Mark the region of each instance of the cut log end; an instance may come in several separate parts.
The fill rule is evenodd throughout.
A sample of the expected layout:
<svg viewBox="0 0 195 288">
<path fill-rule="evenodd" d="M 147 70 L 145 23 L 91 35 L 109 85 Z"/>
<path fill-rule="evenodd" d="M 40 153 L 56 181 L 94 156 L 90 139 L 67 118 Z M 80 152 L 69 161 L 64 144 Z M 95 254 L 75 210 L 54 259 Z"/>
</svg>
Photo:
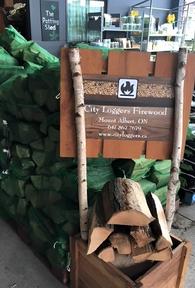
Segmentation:
<svg viewBox="0 0 195 288">
<path fill-rule="evenodd" d="M 135 241 L 138 247 L 141 248 L 149 244 L 154 241 L 155 241 L 155 239 L 152 234 L 151 230 L 149 226 L 137 227 L 137 226 L 135 227 L 131 227 L 130 234 L 133 238 Z"/>
<path fill-rule="evenodd" d="M 113 248 L 111 247 L 106 247 L 108 248 L 104 248 L 98 255 L 98 258 L 102 259 L 105 263 L 106 261 L 106 263 L 111 262 L 111 263 L 115 261 L 115 253 Z"/>
<path fill-rule="evenodd" d="M 151 216 L 147 216 L 143 213 L 138 211 L 132 210 L 128 210 L 126 211 L 121 211 L 113 214 L 111 218 L 108 220 L 107 224 L 116 225 L 120 225 L 137 226 L 145 226 L 147 225 L 155 219 Z"/>
<path fill-rule="evenodd" d="M 121 233 L 114 233 L 109 237 L 109 241 L 111 242 L 112 247 L 116 249 L 119 254 L 123 255 L 127 255 L 131 254 L 131 245 L 130 241 L 129 236 Z"/>
</svg>

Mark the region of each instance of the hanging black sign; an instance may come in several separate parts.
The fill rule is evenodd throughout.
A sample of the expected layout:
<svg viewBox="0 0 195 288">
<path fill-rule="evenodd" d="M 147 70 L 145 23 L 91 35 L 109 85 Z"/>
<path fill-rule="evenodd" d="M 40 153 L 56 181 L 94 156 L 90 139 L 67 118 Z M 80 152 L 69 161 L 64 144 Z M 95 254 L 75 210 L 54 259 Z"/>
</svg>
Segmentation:
<svg viewBox="0 0 195 288">
<path fill-rule="evenodd" d="M 60 24 L 59 17 L 59 3 L 56 1 L 50 1 L 42 0 L 41 3 L 41 22 L 42 36 L 42 40 L 45 41 L 59 41 L 59 28 Z"/>
</svg>

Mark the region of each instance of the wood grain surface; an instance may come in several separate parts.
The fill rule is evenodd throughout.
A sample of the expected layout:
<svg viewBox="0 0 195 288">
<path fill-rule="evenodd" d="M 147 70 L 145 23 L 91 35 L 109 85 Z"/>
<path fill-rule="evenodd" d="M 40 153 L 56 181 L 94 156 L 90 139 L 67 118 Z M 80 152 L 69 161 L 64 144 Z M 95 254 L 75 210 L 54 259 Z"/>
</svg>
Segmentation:
<svg viewBox="0 0 195 288">
<path fill-rule="evenodd" d="M 173 254 L 173 258 L 164 262 L 155 263 L 151 268 L 145 269 L 146 262 L 138 265 L 136 268 L 139 273 L 134 273 L 130 266 L 130 268 L 126 269 L 125 273 L 122 272 L 114 266 L 108 263 L 101 261 L 95 254 L 87 255 L 86 256 L 87 246 L 77 235 L 71 239 L 72 270 L 71 271 L 71 288 L 101 288 L 105 287 L 105 283 L 107 288 L 125 288 L 123 287 L 132 288 L 138 287 L 151 288 L 182 288 L 184 284 L 184 278 L 191 249 L 191 244 L 188 242 L 183 242 L 175 237 L 172 237 L 174 243 Z M 130 276 L 134 274 L 135 276 L 133 281 Z"/>
<path fill-rule="evenodd" d="M 151 85 L 155 78 L 161 82 L 166 83 L 164 87 L 172 87 L 174 81 L 177 62 L 177 53 L 157 53 L 156 63 L 150 61 L 150 53 L 131 51 L 122 51 L 124 52 L 111 51 L 107 61 L 103 60 L 100 51 L 81 50 L 81 64 L 85 80 L 95 79 L 99 81 L 103 79 L 115 79 L 115 81 L 120 78 L 144 78 Z M 117 158 L 139 158 L 141 154 L 145 154 L 147 158 L 158 159 L 170 159 L 172 150 L 172 134 L 170 134 L 166 141 L 164 138 L 163 141 L 154 139 L 139 141 L 136 139 L 132 140 L 100 139 L 91 138 L 87 139 L 87 157 L 98 157 L 101 153 L 104 157 Z M 74 116 L 74 103 L 71 77 L 68 60 L 68 49 L 63 47 L 61 57 L 61 138 L 60 149 L 62 157 L 76 157 L 76 142 Z M 189 54 L 188 57 L 186 78 L 185 80 L 184 121 L 183 150 L 185 145 L 186 131 L 188 125 L 191 102 L 195 79 L 195 54 Z M 93 105 L 97 105 L 97 95 L 86 94 L 86 104 L 92 103 Z M 170 107 L 174 104 L 170 102 L 162 107 Z M 143 101 L 142 106 L 147 105 L 143 102 L 148 100 L 141 95 Z M 151 86 L 146 86 L 146 96 L 149 88 L 156 89 Z M 100 96 L 106 101 L 105 95 Z M 154 98 L 156 102 L 159 99 Z M 110 97 L 108 102 L 110 104 Z"/>
</svg>

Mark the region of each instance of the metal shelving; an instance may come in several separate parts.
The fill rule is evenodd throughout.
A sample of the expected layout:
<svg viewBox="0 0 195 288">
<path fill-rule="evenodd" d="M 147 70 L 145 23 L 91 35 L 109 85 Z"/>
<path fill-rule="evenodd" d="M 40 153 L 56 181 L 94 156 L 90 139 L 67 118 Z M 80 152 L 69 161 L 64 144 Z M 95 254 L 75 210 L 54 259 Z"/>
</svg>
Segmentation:
<svg viewBox="0 0 195 288">
<path fill-rule="evenodd" d="M 145 22 L 145 19 L 148 19 L 148 28 L 145 28 L 145 23 L 144 25 L 143 33 L 142 37 L 141 46 L 141 50 L 145 50 L 149 52 L 168 51 L 177 51 L 179 48 L 183 35 L 182 31 L 183 27 L 183 22 L 182 24 L 177 20 L 174 24 L 174 30 L 170 32 L 155 31 L 154 27 L 154 23 L 152 23 L 153 18 L 156 12 L 162 11 L 165 12 L 169 13 L 170 11 L 174 13 L 178 12 L 179 8 L 179 7 L 174 8 L 172 9 L 157 7 L 153 6 L 153 0 L 146 0 L 135 4 L 135 5 L 131 6 L 132 9 L 136 9 L 140 11 L 143 11 L 144 16 L 143 17 L 143 21 Z M 173 40 L 175 41 L 169 41 L 165 42 L 166 38 L 170 37 L 175 39 Z M 157 46 L 158 42 L 160 47 L 156 47 L 151 49 L 151 45 Z M 171 47 L 166 47 L 169 43 Z M 163 38 L 165 39 L 163 42 Z"/>
<path fill-rule="evenodd" d="M 140 24 L 133 23 L 132 29 L 130 28 L 124 29 L 125 27 L 120 22 L 120 27 L 104 27 L 104 8 L 102 7 L 100 14 L 101 20 L 95 30 L 98 31 L 100 41 L 102 42 L 105 35 L 110 32 L 109 36 L 112 35 L 114 39 L 114 33 L 126 33 L 126 38 L 133 39 L 132 37 L 135 37 L 135 42 L 139 44 L 142 51 L 154 52 L 163 51 L 178 51 L 179 47 L 184 45 L 185 41 L 185 33 L 188 21 L 188 16 L 190 9 L 189 10 L 190 5 L 195 5 L 195 1 L 173 8 L 161 8 L 153 6 L 154 0 L 147 0 L 136 3 L 128 8 L 133 9 L 138 10 L 142 18 L 142 20 Z M 161 11 L 168 14 L 170 12 L 176 14 L 177 19 L 174 24 L 172 32 L 160 30 L 159 31 L 154 29 L 154 18 Z M 193 41 L 195 44 L 195 35 Z M 94 13 L 94 17 L 98 15 Z M 169 41 L 171 37 L 172 41 Z"/>
</svg>

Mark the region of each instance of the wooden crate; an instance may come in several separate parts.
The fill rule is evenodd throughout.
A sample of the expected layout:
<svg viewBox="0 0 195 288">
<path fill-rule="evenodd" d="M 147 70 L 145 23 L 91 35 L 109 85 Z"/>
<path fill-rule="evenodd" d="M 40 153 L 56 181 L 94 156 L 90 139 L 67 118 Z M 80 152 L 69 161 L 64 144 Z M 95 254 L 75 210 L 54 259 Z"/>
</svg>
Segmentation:
<svg viewBox="0 0 195 288">
<path fill-rule="evenodd" d="M 84 79 L 101 79 L 104 77 L 108 79 L 119 78 L 127 78 L 146 79 L 149 81 L 157 80 L 174 82 L 177 63 L 177 53 L 171 53 L 163 52 L 157 53 L 156 62 L 150 61 L 150 53 L 133 51 L 121 51 L 123 52 L 113 51 L 110 52 L 107 60 L 103 60 L 102 55 L 100 51 L 86 50 L 81 50 L 81 64 Z M 157 159 L 161 160 L 170 158 L 172 150 L 172 134 L 167 139 L 159 140 L 136 141 L 134 140 L 96 138 L 87 138 L 87 157 L 97 157 L 101 154 L 106 158 L 138 158 L 145 153 L 147 159 Z M 61 55 L 61 112 L 60 153 L 62 157 L 76 157 L 76 137 L 74 113 L 74 101 L 71 74 L 68 56 L 69 49 L 63 48 Z M 184 130 L 183 137 L 183 151 L 185 146 L 186 132 L 189 121 L 189 116 L 191 104 L 192 94 L 194 88 L 195 78 L 195 54 L 191 52 L 188 56 L 184 89 L 184 115 L 183 126 Z M 171 129 L 172 133 L 174 128 L 172 124 Z"/>
<path fill-rule="evenodd" d="M 92 254 L 87 256 L 86 253 L 87 248 L 85 243 L 78 237 L 71 238 L 72 267 L 71 268 L 71 288 L 132 288 L 136 287 L 151 288 L 180 288 L 184 287 L 184 279 L 187 269 L 189 258 L 191 251 L 191 242 L 183 242 L 174 236 L 172 238 L 174 244 L 173 247 L 173 257 L 171 260 L 164 262 L 155 262 L 148 261 L 141 264 L 137 264 L 127 271 L 120 271 L 111 264 L 108 264 L 99 259 L 96 255 Z"/>
</svg>

